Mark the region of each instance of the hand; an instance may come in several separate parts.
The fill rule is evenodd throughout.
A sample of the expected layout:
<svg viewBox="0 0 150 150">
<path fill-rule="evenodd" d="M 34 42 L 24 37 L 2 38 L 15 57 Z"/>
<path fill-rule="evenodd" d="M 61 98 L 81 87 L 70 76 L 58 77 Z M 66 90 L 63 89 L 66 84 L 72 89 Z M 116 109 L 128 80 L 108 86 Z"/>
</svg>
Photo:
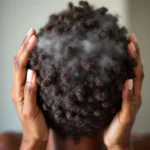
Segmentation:
<svg viewBox="0 0 150 150">
<path fill-rule="evenodd" d="M 34 29 L 30 29 L 15 57 L 13 70 L 14 82 L 12 92 L 12 98 L 15 105 L 23 127 L 23 139 L 22 148 L 20 149 L 25 149 L 27 150 L 27 145 L 33 144 L 36 142 L 40 143 L 40 141 L 42 142 L 47 141 L 48 137 L 48 133 L 49 131 L 46 122 L 42 113 L 37 105 L 36 100 L 37 84 L 36 79 L 37 81 L 37 77 L 35 72 L 29 69 L 28 72 L 26 67 L 27 65 L 29 56 L 32 50 L 37 42 L 37 39 L 35 35 L 35 31 Z M 25 146 L 26 144 L 26 148 L 24 148 Z"/>
<path fill-rule="evenodd" d="M 110 125 L 106 130 L 104 133 L 104 142 L 108 150 L 124 150 L 129 149 L 130 145 L 130 139 L 132 127 L 134 123 L 136 115 L 141 105 L 141 92 L 143 76 L 143 73 L 141 61 L 140 52 L 135 35 L 133 34 L 129 36 L 129 38 L 130 42 L 128 46 L 128 52 L 131 58 L 135 59 L 137 63 L 137 66 L 134 68 L 133 69 L 135 77 L 133 80 L 127 80 L 125 83 L 124 88 L 122 94 L 123 101 L 122 103 L 122 107 L 120 111 L 114 118 Z"/>
</svg>

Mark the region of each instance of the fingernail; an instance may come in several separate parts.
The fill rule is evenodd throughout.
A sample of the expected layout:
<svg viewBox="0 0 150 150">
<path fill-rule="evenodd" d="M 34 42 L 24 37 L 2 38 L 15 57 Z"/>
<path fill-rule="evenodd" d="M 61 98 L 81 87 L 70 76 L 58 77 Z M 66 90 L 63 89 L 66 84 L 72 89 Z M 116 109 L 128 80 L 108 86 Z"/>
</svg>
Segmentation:
<svg viewBox="0 0 150 150">
<path fill-rule="evenodd" d="M 28 69 L 27 74 L 27 82 L 32 82 L 33 72 L 31 69 Z"/>
<path fill-rule="evenodd" d="M 28 43 L 32 43 L 35 37 L 35 35 L 31 35 L 33 36 L 29 39 Z"/>
<path fill-rule="evenodd" d="M 135 45 L 131 42 L 130 44 L 130 48 L 134 51 L 136 51 Z"/>
<path fill-rule="evenodd" d="M 30 35 L 33 29 L 34 28 L 30 28 L 27 34 L 27 36 Z"/>
<path fill-rule="evenodd" d="M 134 33 L 132 33 L 132 35 L 133 41 L 137 43 L 137 39 Z"/>
<path fill-rule="evenodd" d="M 130 79 L 128 83 L 129 85 L 129 90 L 132 91 L 133 87 L 133 79 Z"/>
</svg>

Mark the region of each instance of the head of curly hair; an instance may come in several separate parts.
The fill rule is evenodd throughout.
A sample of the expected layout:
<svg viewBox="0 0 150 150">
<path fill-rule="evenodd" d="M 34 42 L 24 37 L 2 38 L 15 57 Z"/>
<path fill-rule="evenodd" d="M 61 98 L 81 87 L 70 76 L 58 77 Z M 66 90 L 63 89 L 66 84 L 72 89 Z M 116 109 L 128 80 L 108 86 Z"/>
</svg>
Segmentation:
<svg viewBox="0 0 150 150">
<path fill-rule="evenodd" d="M 38 85 L 37 102 L 43 113 L 47 122 L 48 126 L 62 136 L 73 136 L 75 140 L 79 140 L 81 136 L 94 136 L 105 129 L 110 123 L 113 118 L 120 109 L 122 101 L 122 93 L 123 85 L 126 79 L 129 79 L 134 77 L 132 69 L 137 63 L 128 56 L 127 49 L 127 45 L 129 42 L 126 37 L 127 31 L 125 27 L 119 27 L 117 17 L 109 13 L 107 8 L 103 7 L 97 9 L 92 6 L 86 1 L 80 1 L 79 6 L 75 6 L 71 3 L 68 4 L 68 8 L 60 13 L 51 15 L 46 25 L 41 29 L 37 35 L 38 41 L 30 56 L 28 67 L 36 71 L 38 78 Z"/>
</svg>

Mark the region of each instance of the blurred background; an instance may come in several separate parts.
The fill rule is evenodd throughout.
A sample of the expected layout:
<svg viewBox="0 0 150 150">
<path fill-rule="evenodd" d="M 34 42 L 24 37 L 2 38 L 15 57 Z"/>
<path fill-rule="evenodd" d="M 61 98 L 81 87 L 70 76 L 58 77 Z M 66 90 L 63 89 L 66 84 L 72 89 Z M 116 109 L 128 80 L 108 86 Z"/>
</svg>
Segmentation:
<svg viewBox="0 0 150 150">
<path fill-rule="evenodd" d="M 13 82 L 12 67 L 13 58 L 15 55 L 19 47 L 29 28 L 35 28 L 37 32 L 39 28 L 45 24 L 48 19 L 49 15 L 54 12 L 58 12 L 63 9 L 67 7 L 68 0 L 0 0 L 0 132 L 9 131 L 22 131 L 21 125 L 11 98 L 11 90 Z M 149 29 L 150 21 L 150 1 L 146 0 L 89 0 L 87 1 L 98 7 L 103 6 L 108 7 L 110 12 L 114 14 L 118 14 L 120 19 L 120 25 L 125 25 L 128 29 L 130 34 L 133 32 L 137 36 L 138 42 L 140 46 L 145 75 L 142 94 L 143 100 L 143 104 L 138 114 L 135 125 L 133 130 L 139 133 L 146 132 L 150 132 L 150 77 L 150 69 L 149 65 L 150 61 L 150 27 Z M 71 0 L 76 4 L 79 0 Z"/>
</svg>

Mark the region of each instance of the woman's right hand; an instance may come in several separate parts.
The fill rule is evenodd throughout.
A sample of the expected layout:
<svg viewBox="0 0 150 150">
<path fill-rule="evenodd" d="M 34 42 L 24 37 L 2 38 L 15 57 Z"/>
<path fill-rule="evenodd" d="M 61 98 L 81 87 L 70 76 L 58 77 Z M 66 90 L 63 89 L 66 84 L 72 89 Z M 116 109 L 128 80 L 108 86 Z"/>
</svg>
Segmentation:
<svg viewBox="0 0 150 150">
<path fill-rule="evenodd" d="M 130 43 L 128 46 L 128 52 L 131 58 L 135 59 L 137 63 L 137 65 L 133 70 L 135 77 L 133 80 L 127 80 L 124 87 L 122 97 L 123 100 L 121 109 L 117 114 L 112 121 L 110 125 L 106 130 L 104 134 L 104 141 L 106 146 L 108 150 L 129 150 L 130 148 L 131 142 L 130 140 L 132 127 L 134 123 L 136 115 L 140 107 L 142 102 L 141 93 L 142 84 L 144 73 L 143 75 L 143 70 L 141 62 L 140 51 L 139 47 L 138 46 L 137 41 L 134 35 L 135 34 L 133 34 L 129 36 Z"/>
<path fill-rule="evenodd" d="M 21 150 L 32 150 L 34 149 L 39 150 L 43 149 L 43 144 L 46 145 L 46 142 L 48 138 L 49 131 L 44 117 L 41 111 L 37 105 L 36 99 L 37 85 L 37 77 L 35 72 L 31 70 L 26 68 L 28 62 L 29 56 L 32 50 L 37 42 L 37 39 L 35 35 L 35 31 L 34 29 L 30 29 L 15 57 L 13 70 L 14 82 L 12 92 L 12 98 L 15 105 L 22 124 L 23 130 L 23 138 L 21 146 Z"/>
</svg>

